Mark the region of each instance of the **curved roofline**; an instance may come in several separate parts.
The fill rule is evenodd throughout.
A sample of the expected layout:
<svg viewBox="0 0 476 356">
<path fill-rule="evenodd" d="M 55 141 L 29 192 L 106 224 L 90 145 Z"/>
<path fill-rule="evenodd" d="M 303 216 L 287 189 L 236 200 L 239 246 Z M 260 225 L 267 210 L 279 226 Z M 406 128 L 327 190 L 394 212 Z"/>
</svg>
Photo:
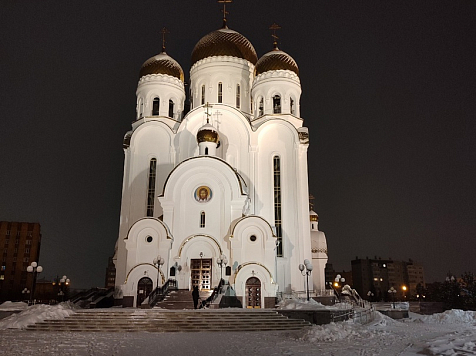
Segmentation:
<svg viewBox="0 0 476 356">
<path fill-rule="evenodd" d="M 224 160 L 220 158 L 215 156 L 210 156 L 202 155 L 200 156 L 196 156 L 188 158 L 179 163 L 176 167 L 174 167 L 167 177 L 164 183 L 163 189 L 161 195 L 158 196 L 163 197 L 164 197 L 165 189 L 169 179 L 174 172 L 183 164 L 189 161 L 196 159 L 214 159 L 220 161 L 220 162 L 225 164 L 232 170 L 236 177 L 238 181 L 240 187 L 240 191 L 242 195 L 248 195 L 244 192 L 243 188 L 242 183 L 246 186 L 247 186 L 244 180 L 241 175 L 237 172 L 235 168 L 232 167 L 229 163 Z"/>
<path fill-rule="evenodd" d="M 264 221 L 269 227 L 272 233 L 272 236 L 276 238 L 277 237 L 274 233 L 272 227 L 269 222 L 262 217 L 257 215 L 248 215 L 241 218 L 239 218 L 233 227 L 232 231 L 231 232 L 231 236 L 233 239 L 235 229 L 238 224 L 244 220 L 248 218 L 258 218 Z"/>
<path fill-rule="evenodd" d="M 174 239 L 167 225 L 161 220 L 157 218 L 151 217 L 144 217 L 137 220 L 132 224 L 128 230 L 127 235 L 124 239 L 124 240 L 128 240 L 129 234 L 132 228 L 139 222 L 143 220 L 153 220 L 159 222 L 165 229 L 167 233 L 167 239 Z"/>
</svg>

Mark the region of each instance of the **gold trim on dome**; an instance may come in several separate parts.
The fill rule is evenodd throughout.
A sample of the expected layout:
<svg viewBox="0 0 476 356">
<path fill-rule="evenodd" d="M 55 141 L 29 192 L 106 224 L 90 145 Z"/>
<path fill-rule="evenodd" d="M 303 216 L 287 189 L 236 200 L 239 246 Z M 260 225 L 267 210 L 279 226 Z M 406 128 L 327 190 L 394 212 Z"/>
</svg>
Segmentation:
<svg viewBox="0 0 476 356">
<path fill-rule="evenodd" d="M 230 56 L 245 59 L 254 64 L 256 64 L 258 60 L 256 52 L 250 41 L 238 32 L 225 28 L 223 28 L 212 32 L 202 37 L 193 50 L 192 54 L 191 67 L 200 60 L 205 58 L 219 56 Z"/>
</svg>

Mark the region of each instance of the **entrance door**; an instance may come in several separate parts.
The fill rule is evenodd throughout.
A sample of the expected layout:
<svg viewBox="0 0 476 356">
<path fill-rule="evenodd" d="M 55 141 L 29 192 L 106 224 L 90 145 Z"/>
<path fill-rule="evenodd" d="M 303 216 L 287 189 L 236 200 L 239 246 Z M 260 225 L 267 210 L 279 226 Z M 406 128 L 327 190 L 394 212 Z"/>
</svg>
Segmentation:
<svg viewBox="0 0 476 356">
<path fill-rule="evenodd" d="M 261 308 L 261 283 L 259 279 L 255 277 L 250 277 L 246 282 L 246 290 L 245 297 L 247 300 L 246 302 L 247 308 Z"/>
<path fill-rule="evenodd" d="M 191 271 L 192 287 L 198 286 L 199 290 L 210 290 L 211 283 L 212 265 L 212 259 L 191 259 Z"/>
<path fill-rule="evenodd" d="M 137 290 L 137 305 L 136 305 L 138 308 L 151 292 L 153 287 L 153 283 L 151 279 L 147 277 L 144 277 L 139 280 Z"/>
</svg>

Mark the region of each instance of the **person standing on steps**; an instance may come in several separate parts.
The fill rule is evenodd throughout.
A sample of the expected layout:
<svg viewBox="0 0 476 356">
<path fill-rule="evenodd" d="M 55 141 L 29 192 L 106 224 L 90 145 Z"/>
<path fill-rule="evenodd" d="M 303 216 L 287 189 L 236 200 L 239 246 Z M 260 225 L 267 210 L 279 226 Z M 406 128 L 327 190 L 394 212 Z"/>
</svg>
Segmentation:
<svg viewBox="0 0 476 356">
<path fill-rule="evenodd" d="M 198 309 L 197 308 L 199 297 L 199 293 L 198 286 L 194 286 L 193 288 L 192 295 L 194 305 L 194 309 Z"/>
</svg>

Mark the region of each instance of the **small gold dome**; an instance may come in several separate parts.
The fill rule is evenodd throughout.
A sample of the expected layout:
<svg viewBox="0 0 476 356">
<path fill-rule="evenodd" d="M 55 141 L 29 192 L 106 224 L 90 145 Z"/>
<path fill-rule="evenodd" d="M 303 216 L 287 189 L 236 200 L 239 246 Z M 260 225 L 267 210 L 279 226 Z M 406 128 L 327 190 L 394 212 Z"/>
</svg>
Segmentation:
<svg viewBox="0 0 476 356">
<path fill-rule="evenodd" d="M 205 142 L 211 142 L 218 143 L 219 141 L 219 137 L 218 133 L 214 127 L 210 124 L 208 123 L 201 127 L 197 133 L 197 141 L 198 143 Z"/>
<path fill-rule="evenodd" d="M 295 72 L 299 77 L 299 70 L 296 62 L 291 56 L 277 48 L 267 53 L 260 58 L 256 65 L 255 70 L 255 76 L 257 76 L 268 71 L 277 70 L 289 70 Z"/>
<path fill-rule="evenodd" d="M 310 212 L 310 221 L 315 221 L 316 223 L 319 219 L 317 213 L 315 213 L 312 209 Z"/>
<path fill-rule="evenodd" d="M 148 59 L 142 66 L 140 72 L 140 78 L 146 75 L 151 74 L 164 74 L 169 75 L 180 79 L 183 83 L 184 79 L 184 73 L 180 65 L 171 57 L 164 52 L 161 53 Z"/>
<path fill-rule="evenodd" d="M 195 46 L 192 52 L 192 57 L 191 64 L 192 66 L 201 59 L 217 56 L 231 56 L 248 60 L 251 64 L 256 64 L 258 59 L 256 52 L 249 40 L 239 33 L 226 27 L 212 32 L 204 36 L 200 40 Z"/>
</svg>

